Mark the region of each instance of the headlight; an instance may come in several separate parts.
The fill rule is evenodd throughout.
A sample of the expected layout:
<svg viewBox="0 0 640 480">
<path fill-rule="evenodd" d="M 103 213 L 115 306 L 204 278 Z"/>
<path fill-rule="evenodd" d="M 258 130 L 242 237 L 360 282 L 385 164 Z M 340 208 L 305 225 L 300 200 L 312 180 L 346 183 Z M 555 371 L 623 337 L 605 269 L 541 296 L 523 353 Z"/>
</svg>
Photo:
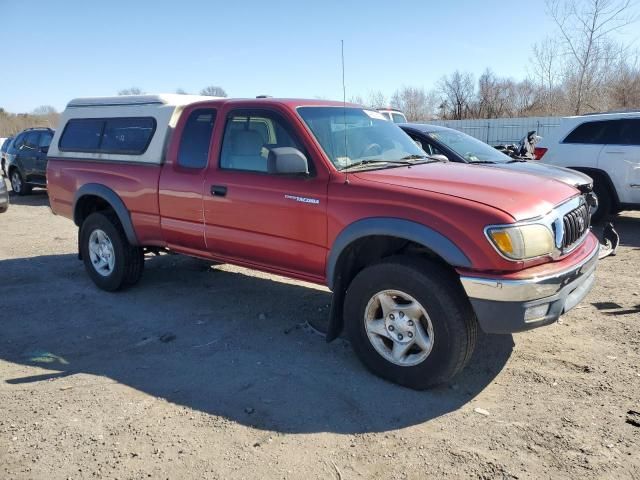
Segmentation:
<svg viewBox="0 0 640 480">
<path fill-rule="evenodd" d="M 487 228 L 487 235 L 496 248 L 505 256 L 514 260 L 522 260 L 552 254 L 555 248 L 552 232 L 546 226 L 538 224 L 529 224 L 531 225 L 513 226 L 493 227 Z"/>
</svg>

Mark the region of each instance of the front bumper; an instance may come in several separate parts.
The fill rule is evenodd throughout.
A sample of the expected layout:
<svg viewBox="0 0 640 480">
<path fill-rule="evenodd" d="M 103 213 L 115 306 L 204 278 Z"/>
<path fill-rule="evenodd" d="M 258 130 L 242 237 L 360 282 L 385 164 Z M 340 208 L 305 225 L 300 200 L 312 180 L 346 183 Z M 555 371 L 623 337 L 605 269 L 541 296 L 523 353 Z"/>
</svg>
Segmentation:
<svg viewBox="0 0 640 480">
<path fill-rule="evenodd" d="M 470 300 L 482 330 L 487 333 L 512 333 L 531 329 L 555 322 L 561 315 L 574 307 L 587 295 L 594 283 L 596 266 L 598 261 L 599 246 L 597 242 L 594 248 L 584 260 L 570 268 L 548 276 L 514 280 L 461 276 L 461 282 Z"/>
</svg>

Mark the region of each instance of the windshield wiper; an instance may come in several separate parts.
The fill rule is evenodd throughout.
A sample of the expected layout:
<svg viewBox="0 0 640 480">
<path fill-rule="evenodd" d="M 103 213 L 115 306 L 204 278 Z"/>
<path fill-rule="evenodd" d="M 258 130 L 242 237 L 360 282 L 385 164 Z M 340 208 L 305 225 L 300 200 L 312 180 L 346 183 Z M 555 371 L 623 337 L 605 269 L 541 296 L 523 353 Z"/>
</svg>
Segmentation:
<svg viewBox="0 0 640 480">
<path fill-rule="evenodd" d="M 520 163 L 527 162 L 527 159 L 523 158 L 514 158 L 510 160 L 505 163 Z"/>
<path fill-rule="evenodd" d="M 343 171 L 348 169 L 357 167 L 365 165 L 376 164 L 385 164 L 396 165 L 413 166 L 418 164 L 439 162 L 439 160 L 430 158 L 422 155 L 409 155 L 398 160 L 386 160 L 378 159 L 380 160 L 367 159 L 358 161 L 348 165 L 339 169 L 339 171 Z M 423 160 L 418 162 L 417 160 Z"/>
<path fill-rule="evenodd" d="M 474 164 L 493 164 L 497 163 L 495 161 L 485 160 L 470 160 L 469 163 Z"/>
<path fill-rule="evenodd" d="M 344 170 L 365 165 L 379 163 L 390 163 L 389 161 L 383 160 L 372 160 L 368 159 L 370 160 L 361 160 L 350 164 L 339 169 L 339 171 L 344 171 Z M 402 162 L 404 165 L 404 163 L 409 164 L 408 162 Z"/>
<path fill-rule="evenodd" d="M 440 162 L 440 160 L 430 157 L 432 156 L 426 155 L 413 154 L 401 158 L 397 163 L 409 163 L 408 160 L 424 160 L 421 162 L 412 162 L 409 164 L 414 165 L 418 163 L 431 163 Z M 389 163 L 394 163 L 393 161 Z"/>
</svg>

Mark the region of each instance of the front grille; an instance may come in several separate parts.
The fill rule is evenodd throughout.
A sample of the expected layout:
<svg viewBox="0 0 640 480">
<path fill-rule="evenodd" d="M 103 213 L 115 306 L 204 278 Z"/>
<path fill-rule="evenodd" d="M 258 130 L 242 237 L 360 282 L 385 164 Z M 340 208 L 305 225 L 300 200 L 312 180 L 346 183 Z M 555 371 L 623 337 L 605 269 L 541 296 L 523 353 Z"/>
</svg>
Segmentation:
<svg viewBox="0 0 640 480">
<path fill-rule="evenodd" d="M 577 241 L 581 239 L 589 228 L 590 224 L 590 216 L 589 207 L 585 204 L 581 204 L 580 206 L 566 214 L 563 219 L 564 232 L 562 246 L 563 244 L 563 249 L 570 249 Z"/>
</svg>

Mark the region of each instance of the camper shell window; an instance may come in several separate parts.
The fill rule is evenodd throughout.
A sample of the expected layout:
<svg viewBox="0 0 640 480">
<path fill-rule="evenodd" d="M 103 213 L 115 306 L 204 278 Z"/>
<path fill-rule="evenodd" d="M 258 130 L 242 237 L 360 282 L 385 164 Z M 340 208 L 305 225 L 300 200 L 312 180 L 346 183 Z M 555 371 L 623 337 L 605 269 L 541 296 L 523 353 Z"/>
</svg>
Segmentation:
<svg viewBox="0 0 640 480">
<path fill-rule="evenodd" d="M 98 118 L 72 119 L 68 121 L 58 143 L 59 151 L 74 152 L 137 155 L 142 155 L 147 149 L 152 139 L 156 129 L 156 120 L 151 117 L 114 117 L 110 118 Z"/>
</svg>

